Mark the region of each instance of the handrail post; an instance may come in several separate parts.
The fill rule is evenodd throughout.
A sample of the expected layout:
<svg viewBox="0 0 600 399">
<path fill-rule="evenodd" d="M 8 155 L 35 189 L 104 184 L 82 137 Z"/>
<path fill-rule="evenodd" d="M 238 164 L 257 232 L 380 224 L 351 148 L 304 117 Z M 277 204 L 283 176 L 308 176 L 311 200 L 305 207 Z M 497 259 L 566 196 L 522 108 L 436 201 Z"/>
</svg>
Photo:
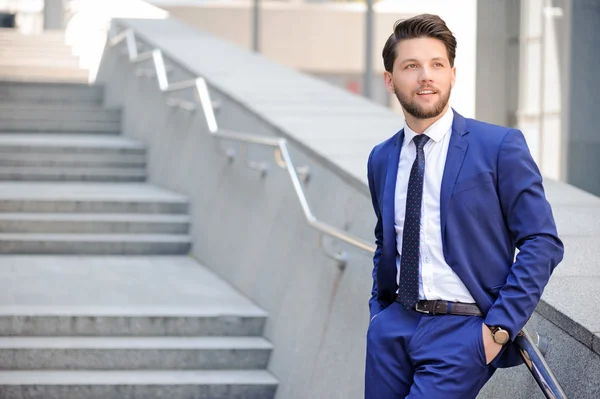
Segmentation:
<svg viewBox="0 0 600 399">
<path fill-rule="evenodd" d="M 138 56 L 138 53 L 137 46 L 133 29 L 128 29 L 125 34 L 125 36 L 127 47 L 129 59 L 130 61 L 134 59 Z"/>
</svg>

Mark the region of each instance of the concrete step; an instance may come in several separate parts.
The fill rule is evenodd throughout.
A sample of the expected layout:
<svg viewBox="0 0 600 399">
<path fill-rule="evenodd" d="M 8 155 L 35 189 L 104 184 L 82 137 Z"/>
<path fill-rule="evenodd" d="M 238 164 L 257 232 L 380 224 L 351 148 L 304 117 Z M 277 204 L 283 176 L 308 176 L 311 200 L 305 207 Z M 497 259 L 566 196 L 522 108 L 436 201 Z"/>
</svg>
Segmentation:
<svg viewBox="0 0 600 399">
<path fill-rule="evenodd" d="M 11 56 L 10 58 L 0 59 L 0 67 L 44 67 L 63 68 L 76 69 L 80 67 L 79 60 L 76 58 L 71 56 L 67 57 L 62 56 L 52 57 L 46 57 L 24 56 L 21 55 L 17 56 Z"/>
<path fill-rule="evenodd" d="M 8 62 L 18 60 L 39 61 L 37 62 L 45 61 L 49 62 L 56 61 L 63 61 L 72 60 L 79 61 L 79 57 L 71 53 L 70 48 L 58 48 L 54 49 L 50 48 L 29 48 L 25 49 L 21 48 L 8 48 L 0 46 L 0 62 Z"/>
<path fill-rule="evenodd" d="M 102 175 L 111 173 L 101 172 L 100 169 L 105 169 L 110 172 L 116 168 L 142 171 L 146 168 L 145 146 L 141 143 L 121 136 L 87 135 L 70 134 L 64 135 L 48 133 L 44 134 L 26 133 L 6 133 L 0 135 L 0 167 L 19 167 L 31 174 L 32 168 L 44 168 L 44 174 L 51 170 L 53 174 L 57 174 L 59 170 L 51 168 L 65 168 L 68 173 L 89 171 L 93 173 Z M 87 172 L 82 174 L 87 176 Z"/>
<path fill-rule="evenodd" d="M 35 50 L 29 51 L 3 51 L 0 48 L 0 62 L 4 65 L 54 65 L 58 63 L 69 63 L 73 64 L 75 68 L 79 68 L 79 63 L 80 61 L 78 57 L 69 53 L 53 51 L 39 51 Z"/>
<path fill-rule="evenodd" d="M 18 55 L 35 55 L 50 56 L 54 55 L 65 56 L 74 56 L 72 48 L 64 44 L 56 44 L 42 45 L 42 46 L 29 43 L 3 42 L 0 38 L 0 56 L 5 57 L 10 57 L 15 54 Z"/>
<path fill-rule="evenodd" d="M 25 155 L 29 153 L 37 155 L 47 154 L 52 155 L 56 154 L 73 156 L 114 155 L 144 155 L 146 152 L 146 146 L 142 143 L 122 136 L 93 135 L 80 133 L 58 134 L 38 134 L 31 132 L 4 132 L 0 137 L 0 153 L 7 153 Z"/>
<path fill-rule="evenodd" d="M 19 33 L 10 34 L 10 32 L 0 32 L 0 43 L 4 44 L 17 43 L 22 43 L 41 46 L 46 45 L 57 45 L 66 46 L 66 41 L 64 35 L 60 36 L 58 35 L 54 36 L 45 34 L 17 34 Z"/>
<path fill-rule="evenodd" d="M 118 371 L 0 371 L 0 396 L 4 399 L 45 399 L 49 398 L 72 399 L 126 399 L 153 399 L 158 398 L 181 399 L 274 399 L 278 381 L 268 371 L 256 370 L 152 371 Z"/>
<path fill-rule="evenodd" d="M 89 71 L 84 69 L 64 68 L 59 68 L 44 66 L 0 66 L 0 80 L 5 81 L 22 82 L 56 82 L 87 83 L 89 80 Z"/>
<path fill-rule="evenodd" d="M 87 106 L 66 106 L 43 104 L 12 104 L 0 103 L 0 131 L 35 132 L 89 132 L 117 134 L 120 130 L 121 120 L 121 111 L 117 109 L 109 109 L 101 107 Z"/>
<path fill-rule="evenodd" d="M 67 119 L 75 121 L 88 121 L 95 122 L 99 121 L 106 122 L 116 122 L 120 121 L 121 115 L 121 110 L 114 108 L 106 108 L 101 106 L 85 105 L 70 105 L 66 106 L 52 103 L 45 104 L 25 103 L 13 104 L 15 103 L 0 103 L 0 118 L 12 120 L 54 120 Z"/>
<path fill-rule="evenodd" d="M 0 102 L 18 103 L 22 102 L 37 103 L 51 102 L 55 104 L 101 105 L 103 101 L 103 87 L 97 85 L 91 86 L 86 84 L 46 82 L 4 82 L 0 81 Z"/>
<path fill-rule="evenodd" d="M 67 50 L 72 51 L 71 47 L 64 42 L 64 40 L 52 40 L 36 38 L 36 39 L 31 38 L 15 37 L 10 38 L 0 35 L 0 49 L 9 51 L 12 50 L 37 49 L 41 51 Z"/>
<path fill-rule="evenodd" d="M 0 44 L 5 45 L 20 44 L 25 45 L 29 45 L 38 47 L 47 46 L 67 46 L 66 41 L 64 35 L 60 36 L 55 36 L 44 34 L 31 35 L 19 34 L 11 34 L 8 32 L 0 32 Z"/>
<path fill-rule="evenodd" d="M 45 30 L 39 33 L 31 34 L 25 34 L 20 31 L 13 28 L 0 28 L 0 38 L 10 38 L 17 37 L 29 40 L 40 40 L 38 39 L 65 41 L 65 31 L 58 29 Z"/>
<path fill-rule="evenodd" d="M 217 370 L 236 369 L 240 370 L 263 369 L 267 367 L 272 347 L 270 343 L 263 338 L 257 337 L 4 337 L 0 337 L 0 370 L 199 370 L 210 369 Z"/>
<path fill-rule="evenodd" d="M 18 58 L 24 56 L 30 58 L 42 58 L 51 59 L 53 56 L 59 58 L 70 58 L 68 57 L 78 58 L 72 51 L 72 49 L 67 46 L 26 46 L 12 45 L 8 44 L 4 45 L 0 45 L 0 55 L 4 58 Z"/>
<path fill-rule="evenodd" d="M 91 166 L 65 167 L 40 167 L 36 166 L 32 167 L 27 166 L 7 167 L 0 167 L 0 180 L 15 181 L 82 181 L 105 182 L 142 182 L 146 180 L 146 170 L 142 168 L 102 167 Z"/>
<path fill-rule="evenodd" d="M 0 42 L 8 42 L 37 43 L 50 45 L 51 44 L 60 44 L 65 45 L 66 39 L 64 32 L 56 31 L 57 32 L 49 31 L 44 31 L 38 34 L 25 34 L 21 32 L 9 29 L 0 28 Z"/>
<path fill-rule="evenodd" d="M 151 185 L 140 183 L 75 183 L 11 182 L 0 182 L 0 212 L 57 213 L 149 213 L 186 214 L 188 210 L 188 201 L 186 197 Z"/>
<path fill-rule="evenodd" d="M 41 41 L 8 39 L 0 37 L 0 50 L 10 55 L 10 52 L 29 51 L 52 52 L 66 53 L 71 54 L 72 52 L 72 48 L 63 42 L 55 41 Z"/>
<path fill-rule="evenodd" d="M 262 336 L 267 314 L 212 271 L 189 256 L 70 256 L 48 255 L 0 255 L 0 336 L 94 336 L 98 337 L 149 336 Z"/>
<path fill-rule="evenodd" d="M 110 233 L 119 234 L 131 234 L 135 233 L 148 234 L 177 234 L 184 235 L 189 233 L 190 219 L 188 215 L 126 214 L 86 214 L 36 213 L 0 213 L 0 231 L 7 233 L 59 233 L 106 234 Z"/>
<path fill-rule="evenodd" d="M 84 153 L 64 154 L 59 153 L 35 152 L 32 151 L 23 153 L 18 152 L 12 153 L 6 153 L 7 148 L 0 147 L 0 166 L 19 167 L 57 167 L 82 168 L 105 167 L 142 168 L 146 168 L 146 159 L 145 155 L 139 154 Z"/>
<path fill-rule="evenodd" d="M 153 254 L 172 255 L 187 254 L 191 247 L 191 237 L 187 235 L 122 234 L 38 234 L 16 233 L 0 233 L 0 253 L 9 254 L 48 254 L 111 255 L 149 255 Z"/>
<path fill-rule="evenodd" d="M 0 307 L 0 336 L 54 336 L 58 337 L 71 336 L 115 337 L 162 336 L 261 336 L 266 319 L 266 314 L 244 308 L 240 311 L 228 308 L 227 301 L 231 302 L 229 298 L 224 298 L 226 304 L 210 306 L 202 303 L 185 303 L 176 308 L 161 309 L 162 304 L 157 304 L 151 309 L 146 306 L 135 308 L 128 304 L 127 295 L 126 291 L 116 296 L 124 303 L 105 307 L 66 306 L 18 306 Z M 111 287 L 107 287 L 108 291 L 102 293 L 90 287 L 89 292 L 96 292 L 96 300 L 112 296 Z M 191 280 L 198 285 L 204 286 L 201 281 Z M 87 269 L 80 264 L 79 268 L 85 273 Z M 124 283 L 131 284 L 132 282 L 116 283 L 117 288 Z M 59 288 L 66 285 L 58 281 Z M 103 284 L 102 280 L 90 283 Z M 156 276 L 165 279 L 169 280 L 167 276 Z M 198 309 L 187 309 L 193 305 Z M 159 294 L 155 297 L 162 297 L 166 294 Z M 68 295 L 68 292 L 56 296 Z M 141 290 L 138 288 L 134 295 Z M 44 282 L 40 280 L 37 285 Z"/>
</svg>

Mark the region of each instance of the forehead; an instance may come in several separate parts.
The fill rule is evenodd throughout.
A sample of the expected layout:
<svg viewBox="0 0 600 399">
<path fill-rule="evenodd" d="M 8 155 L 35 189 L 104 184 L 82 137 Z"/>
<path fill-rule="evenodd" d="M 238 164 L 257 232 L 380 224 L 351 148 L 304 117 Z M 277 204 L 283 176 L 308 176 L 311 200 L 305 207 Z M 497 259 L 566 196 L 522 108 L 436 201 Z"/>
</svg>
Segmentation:
<svg viewBox="0 0 600 399">
<path fill-rule="evenodd" d="M 441 58 L 448 61 L 448 54 L 444 43 L 438 39 L 426 37 L 420 37 L 422 38 L 405 39 L 401 40 L 396 46 L 396 62 L 403 62 L 403 60 L 410 59 L 426 62 L 435 58 Z"/>
</svg>

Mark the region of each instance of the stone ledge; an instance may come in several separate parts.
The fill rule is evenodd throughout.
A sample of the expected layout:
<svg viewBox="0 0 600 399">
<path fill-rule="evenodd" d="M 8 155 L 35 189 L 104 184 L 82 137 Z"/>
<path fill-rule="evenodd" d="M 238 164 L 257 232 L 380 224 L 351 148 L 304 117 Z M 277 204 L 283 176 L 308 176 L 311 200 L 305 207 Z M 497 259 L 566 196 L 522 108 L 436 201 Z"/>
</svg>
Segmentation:
<svg viewBox="0 0 600 399">
<path fill-rule="evenodd" d="M 593 305 L 600 292 L 600 277 L 581 276 L 583 277 L 560 277 L 552 279 L 546 288 L 542 300 L 538 306 L 537 311 L 543 316 L 567 332 L 592 350 L 592 342 L 593 332 L 600 331 L 600 320 L 597 316 L 597 308 Z"/>
<path fill-rule="evenodd" d="M 600 235 L 596 236 L 568 236 L 564 237 L 559 233 L 565 247 L 565 254 L 563 260 L 555 269 L 550 281 L 552 282 L 560 277 L 600 277 L 600 248 L 597 244 L 600 240 Z"/>
<path fill-rule="evenodd" d="M 597 353 L 600 354 L 600 332 L 598 333 L 596 333 L 593 337 L 592 349 Z"/>
</svg>

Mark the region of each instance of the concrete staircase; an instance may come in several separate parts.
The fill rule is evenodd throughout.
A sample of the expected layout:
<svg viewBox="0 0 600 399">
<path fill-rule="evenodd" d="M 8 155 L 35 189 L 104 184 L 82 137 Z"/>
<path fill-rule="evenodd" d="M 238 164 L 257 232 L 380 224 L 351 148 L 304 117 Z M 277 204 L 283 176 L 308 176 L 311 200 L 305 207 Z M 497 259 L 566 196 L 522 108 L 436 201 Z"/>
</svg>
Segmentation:
<svg viewBox="0 0 600 399">
<path fill-rule="evenodd" d="M 80 82 L 88 82 L 89 71 L 79 67 L 79 59 L 73 55 L 70 48 L 65 43 L 64 31 L 46 31 L 40 34 L 32 35 L 25 35 L 14 29 L 0 28 L 0 79 L 7 80 L 22 80 Z"/>
<path fill-rule="evenodd" d="M 272 347 L 262 336 L 266 314 L 203 266 L 186 256 L 191 248 L 189 206 L 187 197 L 145 183 L 146 148 L 143 144 L 118 135 L 120 126 L 120 110 L 105 110 L 101 88 L 79 84 L 0 81 L 0 275 L 0 396 L 4 399 L 60 398 L 65 399 L 126 398 L 273 399 L 278 381 L 266 370 Z"/>
</svg>

